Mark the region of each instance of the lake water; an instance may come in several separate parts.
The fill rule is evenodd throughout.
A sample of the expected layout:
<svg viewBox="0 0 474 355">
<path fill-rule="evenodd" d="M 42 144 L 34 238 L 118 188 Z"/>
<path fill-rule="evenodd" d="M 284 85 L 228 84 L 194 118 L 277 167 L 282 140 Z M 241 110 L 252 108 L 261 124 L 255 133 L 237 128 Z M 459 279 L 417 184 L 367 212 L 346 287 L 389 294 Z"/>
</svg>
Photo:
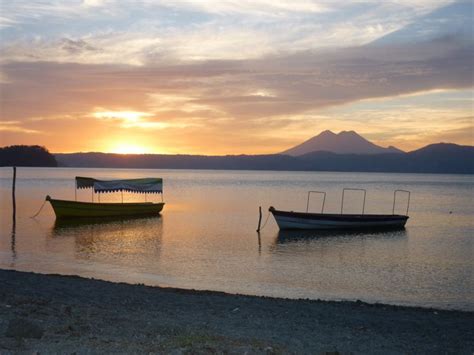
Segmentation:
<svg viewBox="0 0 474 355">
<path fill-rule="evenodd" d="M 17 215 L 15 229 L 12 222 L 11 191 L 12 168 L 0 168 L 0 192 L 1 202 L 0 267 L 17 270 L 77 275 L 115 281 L 280 297 L 340 300 L 355 300 L 451 309 L 474 310 L 473 270 L 474 210 L 474 182 L 472 176 L 458 175 L 240 171 L 80 169 L 17 168 Z M 339 212 L 343 187 L 367 188 L 366 213 L 392 213 L 393 189 L 411 190 L 410 218 L 405 230 L 374 233 L 279 232 L 272 216 L 258 238 L 256 231 L 259 205 L 264 207 L 264 221 L 269 206 L 297 211 L 306 209 L 306 191 L 311 190 L 327 191 L 325 212 Z M 108 179 L 150 177 L 163 177 L 165 206 L 161 217 L 79 223 L 57 223 L 49 203 L 36 219 L 29 218 L 38 211 L 47 193 L 55 198 L 74 199 L 74 179 L 76 175 Z M 361 212 L 362 196 L 354 192 L 346 194 L 345 212 Z M 119 193 L 102 195 L 101 201 L 121 201 Z M 91 201 L 91 191 L 78 191 L 78 200 Z M 126 201 L 143 201 L 144 195 L 123 194 Z M 405 205 L 404 197 L 400 196 L 396 211 L 404 213 Z M 321 209 L 321 201 L 314 197 L 310 209 Z M 147 200 L 161 200 L 158 195 Z"/>
</svg>

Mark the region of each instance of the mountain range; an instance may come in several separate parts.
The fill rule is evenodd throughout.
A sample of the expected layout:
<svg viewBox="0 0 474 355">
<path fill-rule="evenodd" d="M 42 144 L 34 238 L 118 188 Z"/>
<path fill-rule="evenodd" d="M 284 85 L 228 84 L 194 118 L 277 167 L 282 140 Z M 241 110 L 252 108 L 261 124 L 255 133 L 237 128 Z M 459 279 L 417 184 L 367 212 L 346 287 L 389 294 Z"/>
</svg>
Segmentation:
<svg viewBox="0 0 474 355">
<path fill-rule="evenodd" d="M 329 131 L 325 131 L 303 143 L 278 154 L 258 155 L 238 155 L 216 156 L 190 155 L 168 155 L 156 154 L 128 155 L 105 153 L 87 153 L 55 154 L 56 159 L 61 166 L 80 167 L 126 168 L 189 169 L 262 170 L 311 171 L 384 172 L 413 173 L 455 173 L 474 174 L 474 147 L 445 143 L 432 144 L 420 149 L 406 153 L 394 147 L 383 148 L 374 144 L 352 131 L 335 134 Z"/>
<path fill-rule="evenodd" d="M 325 151 L 340 154 L 372 154 L 395 153 L 403 153 L 403 151 L 392 146 L 385 148 L 374 144 L 353 131 L 343 131 L 338 134 L 333 133 L 332 131 L 326 130 L 302 143 L 283 152 L 280 154 L 294 156 L 302 156 L 302 155 L 318 151 Z"/>
</svg>

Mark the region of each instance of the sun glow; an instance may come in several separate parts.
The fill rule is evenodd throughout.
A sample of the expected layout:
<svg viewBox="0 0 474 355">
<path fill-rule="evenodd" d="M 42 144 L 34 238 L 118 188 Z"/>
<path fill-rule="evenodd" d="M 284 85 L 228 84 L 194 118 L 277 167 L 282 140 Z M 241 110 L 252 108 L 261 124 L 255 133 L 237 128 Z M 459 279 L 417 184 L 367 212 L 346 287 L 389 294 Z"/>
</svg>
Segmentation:
<svg viewBox="0 0 474 355">
<path fill-rule="evenodd" d="M 120 154 L 143 154 L 150 153 L 150 150 L 146 147 L 138 145 L 122 143 L 121 143 L 114 146 L 110 149 L 110 152 Z"/>
</svg>

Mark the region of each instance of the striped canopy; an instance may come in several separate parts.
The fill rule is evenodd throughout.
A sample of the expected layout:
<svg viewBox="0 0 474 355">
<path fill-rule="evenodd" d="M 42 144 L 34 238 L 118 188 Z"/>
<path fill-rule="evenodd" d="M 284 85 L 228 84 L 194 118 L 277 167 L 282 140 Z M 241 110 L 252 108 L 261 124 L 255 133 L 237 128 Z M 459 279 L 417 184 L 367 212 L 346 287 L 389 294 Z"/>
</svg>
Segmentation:
<svg viewBox="0 0 474 355">
<path fill-rule="evenodd" d="M 102 193 L 124 191 L 138 193 L 162 193 L 163 189 L 163 182 L 161 178 L 125 179 L 127 180 L 99 180 L 88 177 L 75 177 L 77 189 L 93 188 L 95 193 Z"/>
</svg>

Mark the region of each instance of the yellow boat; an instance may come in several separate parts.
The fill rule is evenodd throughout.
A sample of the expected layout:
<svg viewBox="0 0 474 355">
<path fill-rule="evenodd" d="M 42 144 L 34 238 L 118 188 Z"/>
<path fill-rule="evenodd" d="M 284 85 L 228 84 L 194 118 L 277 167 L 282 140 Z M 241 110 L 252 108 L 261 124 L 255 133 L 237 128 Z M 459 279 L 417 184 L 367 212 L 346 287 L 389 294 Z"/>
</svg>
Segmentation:
<svg viewBox="0 0 474 355">
<path fill-rule="evenodd" d="M 77 192 L 75 201 L 67 200 L 54 199 L 46 195 L 46 201 L 49 201 L 54 211 L 57 218 L 83 218 L 106 217 L 117 217 L 134 216 L 157 215 L 162 211 L 165 203 L 163 202 L 154 203 L 150 202 L 128 203 L 123 203 L 123 191 L 148 194 L 149 193 L 158 193 L 162 195 L 162 188 L 163 184 L 161 178 L 132 179 L 124 180 L 112 180 L 108 181 L 95 179 L 86 177 L 76 177 L 76 189 L 92 188 L 94 193 L 122 192 L 122 203 L 116 203 L 86 202 L 77 201 Z"/>
</svg>

